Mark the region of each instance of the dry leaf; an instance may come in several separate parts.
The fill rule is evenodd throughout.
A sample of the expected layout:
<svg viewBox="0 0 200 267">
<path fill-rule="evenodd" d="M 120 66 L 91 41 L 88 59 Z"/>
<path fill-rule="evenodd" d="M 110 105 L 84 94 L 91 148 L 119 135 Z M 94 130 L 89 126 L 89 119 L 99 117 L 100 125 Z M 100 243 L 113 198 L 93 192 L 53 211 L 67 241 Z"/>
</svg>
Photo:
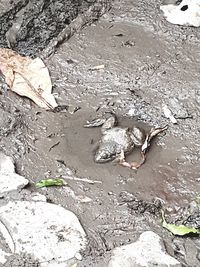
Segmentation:
<svg viewBox="0 0 200 267">
<path fill-rule="evenodd" d="M 31 59 L 30 57 L 24 57 L 19 55 L 10 49 L 0 48 L 0 69 L 4 76 L 5 76 L 5 80 L 11 90 L 22 96 L 25 96 L 31 99 L 39 106 L 46 109 L 52 109 L 58 106 L 54 97 L 51 93 L 52 89 L 52 85 L 48 69 L 40 58 Z"/>
</svg>

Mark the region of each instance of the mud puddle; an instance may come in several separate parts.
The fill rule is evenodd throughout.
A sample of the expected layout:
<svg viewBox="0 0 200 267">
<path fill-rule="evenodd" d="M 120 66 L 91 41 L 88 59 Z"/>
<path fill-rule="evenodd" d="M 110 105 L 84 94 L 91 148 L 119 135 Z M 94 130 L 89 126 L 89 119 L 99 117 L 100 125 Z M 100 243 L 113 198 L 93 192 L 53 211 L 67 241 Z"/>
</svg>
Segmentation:
<svg viewBox="0 0 200 267">
<path fill-rule="evenodd" d="M 181 157 L 181 143 L 177 143 L 177 139 L 168 136 L 171 134 L 167 131 L 154 139 L 147 154 L 147 159 L 143 166 L 136 171 L 121 166 L 113 162 L 98 164 L 94 162 L 94 154 L 101 136 L 101 131 L 100 127 L 94 128 L 84 128 L 83 126 L 86 121 L 94 116 L 95 114 L 80 110 L 72 115 L 67 112 L 58 114 L 50 113 L 42 113 L 38 115 L 37 124 L 39 126 L 35 135 L 37 139 L 35 142 L 35 152 L 30 151 L 28 165 L 24 165 L 25 171 L 31 166 L 31 171 L 28 175 L 34 176 L 41 175 L 41 171 L 44 173 L 50 172 L 51 177 L 59 175 L 59 162 L 62 162 L 66 167 L 73 171 L 77 177 L 85 177 L 101 181 L 102 185 L 97 186 L 106 192 L 112 192 L 118 195 L 121 191 L 125 190 L 129 191 L 146 200 L 150 200 L 154 197 L 158 197 L 164 200 L 169 205 L 181 205 L 191 197 L 190 191 L 197 194 L 197 191 L 191 177 L 188 173 L 187 167 L 182 166 L 182 171 L 178 165 L 179 158 Z M 119 116 L 119 125 L 125 127 L 130 127 L 135 124 L 148 130 L 150 126 L 141 122 L 138 122 L 134 119 Z M 140 159 L 140 153 L 137 148 L 126 157 L 129 162 Z M 184 190 L 186 183 L 189 190 Z M 34 166 L 38 166 L 34 172 L 33 171 Z M 41 126 L 43 121 L 44 128 Z"/>
</svg>

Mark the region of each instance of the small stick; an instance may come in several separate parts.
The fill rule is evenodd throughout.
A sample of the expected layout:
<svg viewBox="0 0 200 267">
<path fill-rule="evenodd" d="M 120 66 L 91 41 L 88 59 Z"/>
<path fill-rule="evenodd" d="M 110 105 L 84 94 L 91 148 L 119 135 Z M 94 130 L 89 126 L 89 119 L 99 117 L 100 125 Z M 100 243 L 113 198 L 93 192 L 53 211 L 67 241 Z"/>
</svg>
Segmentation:
<svg viewBox="0 0 200 267">
<path fill-rule="evenodd" d="M 90 68 L 87 70 L 91 70 L 92 71 L 104 69 L 105 65 L 103 63 L 102 65 L 98 65 Z"/>
<path fill-rule="evenodd" d="M 100 181 L 95 180 L 91 180 L 87 178 L 80 178 L 68 176 L 62 176 L 62 178 L 75 181 L 85 182 L 91 184 L 96 184 L 94 183 L 102 184 L 102 182 Z"/>
</svg>

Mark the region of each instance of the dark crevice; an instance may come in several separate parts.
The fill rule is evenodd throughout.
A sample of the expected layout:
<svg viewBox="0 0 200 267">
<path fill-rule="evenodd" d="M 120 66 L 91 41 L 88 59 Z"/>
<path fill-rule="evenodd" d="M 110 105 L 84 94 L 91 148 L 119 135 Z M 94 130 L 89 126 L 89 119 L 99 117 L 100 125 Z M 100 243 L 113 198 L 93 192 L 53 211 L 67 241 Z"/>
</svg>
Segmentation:
<svg viewBox="0 0 200 267">
<path fill-rule="evenodd" d="M 184 5 L 183 7 L 182 5 L 181 11 L 186 11 L 188 9 L 188 5 Z"/>
</svg>

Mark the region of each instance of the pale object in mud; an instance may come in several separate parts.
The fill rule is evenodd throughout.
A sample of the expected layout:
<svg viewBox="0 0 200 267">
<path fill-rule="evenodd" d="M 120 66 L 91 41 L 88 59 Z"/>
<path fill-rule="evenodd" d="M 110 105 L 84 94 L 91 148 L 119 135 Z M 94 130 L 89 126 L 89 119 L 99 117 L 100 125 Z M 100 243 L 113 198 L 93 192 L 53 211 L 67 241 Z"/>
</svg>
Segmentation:
<svg viewBox="0 0 200 267">
<path fill-rule="evenodd" d="M 176 4 L 163 5 L 159 8 L 162 10 L 167 21 L 173 24 L 198 27 L 200 26 L 200 0 L 184 0 L 182 1 L 177 1 L 178 5 Z"/>
<path fill-rule="evenodd" d="M 103 63 L 102 65 L 98 65 L 93 67 L 88 70 L 90 70 L 94 71 L 95 70 L 100 70 L 105 68 L 105 65 Z"/>
<path fill-rule="evenodd" d="M 30 57 L 24 57 L 19 55 L 10 49 L 0 48 L 0 70 L 5 77 L 5 81 L 11 90 L 22 96 L 25 96 L 33 100 L 36 104 L 42 108 L 49 109 L 57 108 L 57 104 L 54 97 L 51 92 L 52 90 L 52 85 L 51 80 L 48 69 L 40 58 L 31 59 Z"/>
<path fill-rule="evenodd" d="M 0 153 L 0 195 L 3 196 L 8 192 L 23 188 L 30 182 L 27 179 L 22 176 L 18 175 L 15 171 L 15 168 L 13 159 L 11 157 L 7 156 L 2 153 Z"/>
<path fill-rule="evenodd" d="M 177 124 L 177 120 L 176 119 L 173 115 L 171 111 L 167 106 L 168 105 L 163 105 L 162 107 L 164 114 L 166 118 L 170 119 L 170 120 L 173 124 Z"/>
</svg>

